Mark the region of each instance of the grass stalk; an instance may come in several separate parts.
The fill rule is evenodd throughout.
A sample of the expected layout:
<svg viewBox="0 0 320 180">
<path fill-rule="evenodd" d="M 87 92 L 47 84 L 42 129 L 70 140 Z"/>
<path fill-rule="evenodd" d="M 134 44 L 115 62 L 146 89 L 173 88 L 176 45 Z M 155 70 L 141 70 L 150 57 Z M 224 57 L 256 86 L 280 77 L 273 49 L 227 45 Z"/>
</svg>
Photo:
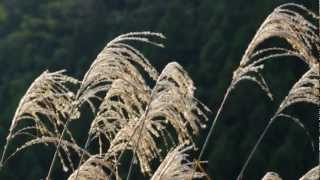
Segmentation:
<svg viewBox="0 0 320 180">
<path fill-rule="evenodd" d="M 250 153 L 243 166 L 242 167 L 242 168 L 237 178 L 237 180 L 242 180 L 242 179 L 244 172 L 246 169 L 255 152 L 265 136 L 267 132 L 276 118 L 278 116 L 276 115 L 272 117 L 267 125 L 263 131 L 260 136 Z"/>
</svg>

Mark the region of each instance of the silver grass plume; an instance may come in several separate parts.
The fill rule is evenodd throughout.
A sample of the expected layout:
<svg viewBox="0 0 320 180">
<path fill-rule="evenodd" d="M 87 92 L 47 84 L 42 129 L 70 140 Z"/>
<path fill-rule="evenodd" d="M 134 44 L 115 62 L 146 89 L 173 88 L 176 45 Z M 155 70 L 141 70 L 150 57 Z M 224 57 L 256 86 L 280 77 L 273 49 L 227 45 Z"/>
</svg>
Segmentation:
<svg viewBox="0 0 320 180">
<path fill-rule="evenodd" d="M 146 174 L 150 174 L 152 171 L 149 164 L 152 159 L 162 159 L 161 150 L 158 146 L 157 142 L 161 141 L 167 146 L 176 143 L 173 137 L 178 136 L 178 143 L 193 142 L 192 134 L 199 134 L 199 127 L 204 128 L 205 126 L 202 121 L 207 119 L 203 109 L 204 107 L 206 112 L 208 109 L 193 97 L 194 86 L 192 81 L 182 67 L 177 63 L 173 62 L 168 64 L 161 73 L 150 95 L 149 102 L 140 116 L 132 119 L 128 119 L 128 123 L 124 124 L 125 126 L 119 131 L 111 142 L 110 148 L 106 154 L 115 156 L 122 153 L 124 150 L 128 149 L 132 150 L 135 155 L 136 153 L 140 163 L 141 171 Z M 175 135 L 168 131 L 168 126 L 174 127 Z M 131 111 L 130 113 L 135 113 L 135 111 Z M 138 93 L 142 91 L 134 91 Z"/>
<path fill-rule="evenodd" d="M 200 160 L 208 143 L 214 128 L 226 101 L 230 94 L 230 93 L 240 81 L 247 80 L 257 83 L 263 91 L 265 91 L 270 98 L 273 99 L 272 94 L 261 72 L 264 68 L 264 63 L 267 61 L 275 58 L 291 56 L 297 57 L 307 64 L 310 67 L 318 62 L 317 57 L 313 54 L 313 50 L 320 52 L 320 41 L 317 27 L 310 22 L 299 13 L 300 11 L 309 15 L 314 20 L 319 19 L 319 16 L 318 16 L 303 6 L 293 3 L 287 3 L 278 7 L 267 17 L 258 30 L 246 50 L 241 60 L 238 68 L 234 71 L 231 83 L 224 96 L 220 106 L 216 114 L 198 158 Z M 259 47 L 263 42 L 271 38 L 279 38 L 284 40 L 292 47 L 290 48 L 277 47 L 259 48 Z"/>
<path fill-rule="evenodd" d="M 24 135 L 32 139 L 24 143 L 21 147 L 27 147 L 36 142 L 43 144 L 51 143 L 56 144 L 56 142 L 43 140 L 43 138 L 49 138 L 51 140 L 60 136 L 60 132 L 59 127 L 63 126 L 65 119 L 69 117 L 73 112 L 71 112 L 73 104 L 72 104 L 75 97 L 74 93 L 67 87 L 68 84 L 75 85 L 79 83 L 78 80 L 63 74 L 64 70 L 61 71 L 53 72 L 44 71 L 38 78 L 36 78 L 20 101 L 13 118 L 12 121 L 7 138 L 7 142 L 4 148 L 1 160 L 1 164 L 4 163 L 6 150 L 10 142 L 17 136 Z M 76 143 L 68 129 L 67 133 L 71 143 Z M 26 127 L 18 127 L 23 122 L 30 122 Z M 66 167 L 65 163 L 61 155 L 59 153 L 62 164 Z M 69 158 L 68 148 L 64 148 L 65 152 Z M 18 148 L 18 150 L 25 149 L 23 148 Z"/>
<path fill-rule="evenodd" d="M 104 49 L 100 52 L 83 78 L 81 86 L 77 94 L 77 99 L 80 105 L 85 102 L 89 103 L 90 106 L 93 112 L 95 112 L 95 107 L 91 100 L 92 98 L 102 100 L 96 93 L 102 92 L 106 92 L 109 88 L 113 81 L 117 79 L 124 79 L 122 80 L 134 79 L 134 81 L 145 85 L 144 80 L 141 74 L 137 69 L 134 64 L 137 64 L 142 67 L 145 72 L 153 79 L 156 80 L 158 76 L 158 72 L 149 62 L 142 53 L 130 45 L 124 42 L 143 42 L 151 44 L 156 46 L 163 47 L 163 45 L 154 41 L 154 38 L 162 39 L 166 38 L 160 33 L 148 32 L 132 32 L 130 33 L 124 34 L 117 37 L 108 43 Z"/>
<path fill-rule="evenodd" d="M 137 64 L 142 67 L 145 72 L 153 79 L 156 79 L 158 75 L 157 71 L 141 53 L 131 45 L 124 43 L 127 42 L 142 42 L 161 47 L 163 47 L 163 45 L 153 40 L 154 38 L 159 39 L 164 39 L 165 37 L 160 33 L 148 32 L 133 32 L 121 35 L 110 41 L 102 51 L 98 55 L 86 73 L 77 92 L 73 109 L 77 109 L 83 105 L 86 101 L 89 105 L 93 113 L 97 111 L 93 99 L 102 100 L 100 93 L 106 93 L 114 80 L 121 79 L 127 80 L 128 79 L 133 79 L 137 82 L 144 84 L 144 80 L 142 76 L 135 66 Z M 51 174 L 53 165 L 54 165 L 57 154 L 57 149 L 51 163 L 47 178 L 49 178 Z M 69 122 L 73 119 L 77 119 L 81 116 L 79 112 L 66 122 L 64 130 L 66 129 Z M 63 131 L 60 139 L 62 140 L 65 131 Z M 81 164 L 82 157 L 81 155 L 80 162 Z M 59 148 L 59 143 L 57 148 Z"/>
<path fill-rule="evenodd" d="M 99 138 L 100 154 L 102 154 L 104 148 L 102 143 L 100 143 L 102 138 L 106 138 L 110 143 L 117 133 L 129 123 L 129 121 L 133 121 L 137 124 L 137 119 L 143 114 L 147 103 L 149 102 L 151 98 L 150 91 L 149 87 L 143 84 L 133 82 L 129 82 L 119 79 L 113 82 L 109 90 L 101 104 L 99 108 L 97 115 L 91 124 L 89 133 L 89 137 L 95 138 Z"/>
<path fill-rule="evenodd" d="M 281 113 L 283 110 L 292 105 L 297 103 L 304 102 L 310 103 L 315 105 L 320 106 L 320 62 L 317 62 L 319 63 L 313 65 L 300 79 L 296 82 L 280 105 L 278 109 L 277 114 Z"/>
<path fill-rule="evenodd" d="M 165 180 L 172 179 L 177 180 L 196 179 L 200 179 L 208 175 L 205 174 L 207 173 L 201 172 L 194 172 L 193 167 L 195 166 L 195 162 L 191 162 L 189 159 L 189 155 L 187 152 L 194 148 L 191 145 L 181 144 L 175 148 L 168 153 L 165 158 L 158 167 L 157 169 L 151 178 L 151 180 Z"/>
<path fill-rule="evenodd" d="M 285 113 L 283 111 L 287 108 L 297 103 L 310 103 L 319 106 L 320 104 L 320 65 L 319 67 L 320 62 L 312 64 L 310 68 L 293 86 L 289 92 L 280 105 L 277 111 L 274 115 L 270 120 L 268 124 L 265 128 L 249 155 L 237 179 L 241 179 L 244 172 L 254 153 L 262 141 L 263 138 L 273 123 L 278 117 L 282 117 L 290 119 L 298 125 L 305 130 L 305 132 L 309 139 L 311 139 L 312 146 L 314 149 L 314 145 L 310 134 L 306 129 L 304 125 L 299 119 Z"/>
<path fill-rule="evenodd" d="M 297 12 L 289 8 L 294 8 L 311 15 L 314 19 L 318 17 L 313 13 L 311 11 L 300 5 L 292 3 L 288 3 L 277 7 L 264 21 L 256 33 L 245 52 L 241 60 L 240 65 L 234 73 L 231 86 L 235 86 L 239 81 L 246 80 L 250 80 L 255 82 L 267 93 L 270 98 L 273 98 L 269 88 L 260 72 L 264 67 L 263 63 L 267 60 L 274 58 L 288 56 L 295 56 L 301 59 L 309 65 L 317 63 L 317 59 L 313 54 L 311 49 L 315 49 L 320 52 L 320 42 L 319 37 L 317 34 L 317 27 L 310 22 Z M 291 49 L 279 47 L 275 47 L 259 49 L 258 46 L 268 39 L 273 37 L 280 38 L 286 40 L 291 45 Z"/>
<path fill-rule="evenodd" d="M 297 54 L 294 55 L 301 59 L 309 66 L 309 70 L 296 82 L 280 105 L 277 111 L 268 123 L 249 155 L 239 174 L 238 179 L 241 179 L 246 168 L 253 155 L 266 133 L 273 123 L 278 117 L 282 117 L 290 119 L 304 129 L 308 138 L 311 138 L 310 134 L 305 128 L 302 122 L 296 118 L 283 112 L 285 109 L 294 104 L 304 102 L 314 104 L 319 106 L 320 102 L 320 89 L 319 80 L 320 66 L 319 68 L 320 60 L 311 53 L 315 48 L 315 51 L 320 52 L 320 41 L 318 33 L 316 32 L 320 30 L 298 13 L 292 10 L 283 8 L 286 7 L 294 7 L 306 12 L 314 18 L 319 19 L 320 17 L 316 15 L 301 5 L 290 3 L 289 4 L 285 4 L 275 9 L 276 15 L 281 18 L 277 21 L 281 24 L 275 29 L 277 30 L 281 27 L 288 26 L 281 31 L 281 33 L 276 35 L 278 37 L 285 38 L 289 43 Z M 313 148 L 314 148 L 313 141 L 311 140 Z M 288 20 L 286 21 L 281 21 L 281 19 Z M 271 57 L 274 56 L 272 53 Z M 267 19 L 272 15 L 271 14 Z"/>
<path fill-rule="evenodd" d="M 129 120 L 133 120 L 139 118 L 144 112 L 146 104 L 151 100 L 150 91 L 148 86 L 144 84 L 140 84 L 136 82 L 130 82 L 120 79 L 113 82 L 99 108 L 99 110 L 95 118 L 91 124 L 90 133 L 97 137 L 102 135 L 106 138 L 111 142 L 117 132 L 121 129 L 127 124 Z"/>
<path fill-rule="evenodd" d="M 282 117 L 290 119 L 298 125 L 305 130 L 306 134 L 311 141 L 312 146 L 314 149 L 314 146 L 313 141 L 309 132 L 305 127 L 304 125 L 299 119 L 285 113 L 284 114 L 284 110 L 290 106 L 291 106 L 298 103 L 308 103 L 313 104 L 319 107 L 320 105 L 320 65 L 319 67 L 320 62 L 311 66 L 311 68 L 295 83 L 291 89 L 288 94 L 281 103 L 277 111 L 272 119 L 271 118 L 270 124 L 274 122 L 277 117 Z"/>
</svg>

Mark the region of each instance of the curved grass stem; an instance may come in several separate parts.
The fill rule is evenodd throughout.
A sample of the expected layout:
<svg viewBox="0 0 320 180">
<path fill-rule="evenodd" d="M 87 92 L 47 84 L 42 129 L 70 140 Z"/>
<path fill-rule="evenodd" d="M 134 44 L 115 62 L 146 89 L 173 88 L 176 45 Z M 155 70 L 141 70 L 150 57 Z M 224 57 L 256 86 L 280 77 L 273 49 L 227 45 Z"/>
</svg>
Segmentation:
<svg viewBox="0 0 320 180">
<path fill-rule="evenodd" d="M 75 177 L 75 180 L 77 180 L 80 169 L 80 167 L 82 163 L 84 155 L 84 153 L 81 153 L 80 159 L 79 162 L 77 169 L 78 170 Z M 86 140 L 84 148 L 87 152 L 88 146 L 89 146 L 92 134 L 92 133 L 89 132 L 89 134 Z"/>
<path fill-rule="evenodd" d="M 130 178 L 132 173 L 134 161 L 136 161 L 136 157 L 134 151 L 133 154 L 134 152 L 132 159 L 130 163 L 130 165 L 128 173 L 126 180 L 130 180 Z"/>
<path fill-rule="evenodd" d="M 11 137 L 11 131 L 8 136 L 6 141 L 6 145 L 4 147 L 1 158 L 0 165 L 0 171 L 4 165 L 4 162 L 5 154 L 7 150 L 7 148 L 9 145 Z"/>
<path fill-rule="evenodd" d="M 216 125 L 218 119 L 220 115 L 225 104 L 226 100 L 229 96 L 231 91 L 233 88 L 232 83 L 228 88 L 221 103 L 219 108 L 216 114 L 214 119 L 207 136 L 199 154 L 198 159 L 200 161 L 203 155 L 208 144 L 213 132 L 213 130 Z"/>
<path fill-rule="evenodd" d="M 242 180 L 242 179 L 244 172 L 246 169 L 255 152 L 265 136 L 267 132 L 271 126 L 272 122 L 273 123 L 277 116 L 276 115 L 272 117 L 267 125 L 261 134 L 259 138 L 253 148 L 245 162 L 237 178 L 237 180 Z"/>
<path fill-rule="evenodd" d="M 234 85 L 231 81 L 231 83 L 226 92 L 218 110 L 216 114 L 214 119 L 207 136 L 199 154 L 198 159 L 194 161 L 196 162 L 200 162 L 203 155 L 211 137 L 213 132 L 213 130 L 216 125 L 218 119 L 220 115 L 225 104 L 226 100 L 229 96 L 234 86 Z M 190 178 L 191 180 L 195 172 L 196 167 L 195 163 L 194 166 L 193 171 Z"/>
</svg>

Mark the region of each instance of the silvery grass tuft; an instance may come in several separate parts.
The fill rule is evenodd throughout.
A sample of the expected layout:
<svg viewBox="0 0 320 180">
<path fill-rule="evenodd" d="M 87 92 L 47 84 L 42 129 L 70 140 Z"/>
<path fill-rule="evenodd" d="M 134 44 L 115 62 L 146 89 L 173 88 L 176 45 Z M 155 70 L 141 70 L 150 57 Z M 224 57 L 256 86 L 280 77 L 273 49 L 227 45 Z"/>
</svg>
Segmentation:
<svg viewBox="0 0 320 180">
<path fill-rule="evenodd" d="M 292 3 L 288 3 L 277 7 L 265 20 L 257 31 L 242 57 L 239 65 L 236 69 L 233 74 L 232 80 L 224 96 L 221 104 L 216 114 L 205 142 L 198 158 L 200 160 L 208 144 L 212 133 L 218 119 L 225 104 L 227 98 L 229 97 L 230 93 L 236 86 L 240 82 L 244 80 L 248 80 L 257 84 L 268 96 L 272 100 L 273 96 L 263 76 L 262 72 L 264 68 L 264 64 L 268 61 L 282 57 L 297 57 L 303 61 L 309 66 L 319 63 L 318 57 L 312 52 L 315 51 L 320 52 L 320 43 L 319 36 L 317 33 L 318 28 L 298 12 L 305 13 L 313 19 L 319 19 L 319 16 L 318 16 L 306 8 L 304 6 Z M 290 46 L 290 48 L 278 47 L 272 47 L 260 48 L 262 43 L 271 38 L 279 38 L 285 40 Z"/>
<path fill-rule="evenodd" d="M 17 149 L 10 157 L 19 151 L 31 145 L 40 143 L 47 144 L 57 144 L 60 134 L 59 127 L 63 126 L 66 118 L 71 118 L 72 114 L 78 113 L 72 111 L 73 101 L 75 97 L 74 93 L 66 86 L 69 84 L 77 85 L 79 81 L 69 76 L 64 75 L 64 70 L 51 73 L 47 71 L 43 72 L 31 85 L 24 96 L 21 99 L 15 113 L 9 130 L 9 134 L 7 137 L 7 142 L 2 153 L 1 166 L 6 160 L 7 146 L 18 136 L 26 136 L 30 138 L 27 142 Z M 67 159 L 63 158 L 62 154 L 59 151 L 60 160 L 66 170 L 68 162 L 71 166 L 73 166 L 68 152 L 72 149 L 80 155 L 82 148 L 76 145 L 74 138 L 68 129 L 66 129 L 67 136 L 67 140 L 62 141 L 62 146 L 61 150 L 67 155 Z M 26 126 L 21 128 L 19 125 L 25 123 L 29 124 Z"/>
<path fill-rule="evenodd" d="M 157 72 L 153 66 L 149 62 L 138 50 L 124 42 L 132 41 L 143 42 L 151 44 L 162 47 L 164 46 L 150 38 L 163 39 L 164 37 L 161 33 L 145 32 L 134 32 L 121 35 L 116 38 L 108 43 L 104 49 L 99 53 L 97 57 L 91 65 L 89 69 L 86 73 L 82 81 L 77 93 L 75 103 L 75 108 L 79 108 L 83 103 L 88 103 L 94 114 L 96 109 L 92 99 L 102 100 L 102 98 L 97 94 L 101 93 L 105 93 L 107 91 L 114 80 L 121 79 L 129 81 L 129 79 L 134 79 L 135 82 L 145 83 L 141 75 L 133 64 L 135 63 L 142 67 L 147 73 L 153 79 L 157 77 Z M 49 178 L 51 173 L 54 165 L 58 150 L 58 147 L 55 153 L 48 173 Z M 70 120 L 68 120 L 66 124 L 64 129 L 66 129 Z M 63 132 L 60 138 L 61 140 L 63 137 Z M 80 161 L 84 158 L 81 156 Z"/>
</svg>

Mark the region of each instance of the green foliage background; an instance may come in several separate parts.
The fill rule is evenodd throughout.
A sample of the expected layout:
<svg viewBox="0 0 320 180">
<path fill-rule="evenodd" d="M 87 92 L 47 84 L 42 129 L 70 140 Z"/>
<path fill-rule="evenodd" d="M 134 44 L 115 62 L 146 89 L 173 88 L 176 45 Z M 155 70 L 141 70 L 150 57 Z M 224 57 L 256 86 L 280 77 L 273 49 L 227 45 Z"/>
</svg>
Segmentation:
<svg viewBox="0 0 320 180">
<path fill-rule="evenodd" d="M 54 0 L 47 1 L 33 0 L 0 0 L 0 7 L 0 134 L 0 145 L 3 146 L 14 111 L 20 99 L 34 78 L 47 68 L 51 71 L 66 68 L 69 74 L 81 78 L 95 57 L 108 41 L 121 33 L 150 30 L 164 33 L 167 37 L 165 49 L 142 47 L 142 51 L 160 71 L 170 60 L 176 60 L 185 67 L 195 82 L 199 99 L 205 102 L 215 113 L 232 76 L 232 72 L 238 65 L 241 57 L 255 32 L 266 16 L 278 5 L 294 1 L 278 0 L 163 0 Z M 257 86 L 249 82 L 241 83 L 231 96 L 226 105 L 221 118 L 218 123 L 209 147 L 206 152 L 205 157 L 209 162 L 206 166 L 210 175 L 215 179 L 235 179 L 250 150 L 280 102 L 293 84 L 307 68 L 302 62 L 284 59 L 267 65 L 265 74 L 275 96 L 275 102 L 270 102 Z M 289 110 L 303 121 L 312 135 L 316 145 L 314 152 L 302 129 L 288 120 L 282 119 L 275 123 L 257 152 L 246 173 L 245 179 L 260 179 L 266 171 L 273 170 L 277 172 L 285 179 L 296 179 L 317 163 L 318 155 L 316 107 L 305 104 L 293 107 Z M 0 173 L 0 179 L 40 179 L 46 175 L 54 149 L 43 146 L 36 146 L 16 156 Z M 88 115 L 71 125 L 76 133 L 80 143 L 83 143 L 88 125 L 92 117 Z M 317 12 L 317 0 L 296 1 Z M 67 177 L 57 166 L 52 179 L 59 179 Z M 208 129 L 205 129 L 197 141 L 202 144 Z"/>
</svg>

